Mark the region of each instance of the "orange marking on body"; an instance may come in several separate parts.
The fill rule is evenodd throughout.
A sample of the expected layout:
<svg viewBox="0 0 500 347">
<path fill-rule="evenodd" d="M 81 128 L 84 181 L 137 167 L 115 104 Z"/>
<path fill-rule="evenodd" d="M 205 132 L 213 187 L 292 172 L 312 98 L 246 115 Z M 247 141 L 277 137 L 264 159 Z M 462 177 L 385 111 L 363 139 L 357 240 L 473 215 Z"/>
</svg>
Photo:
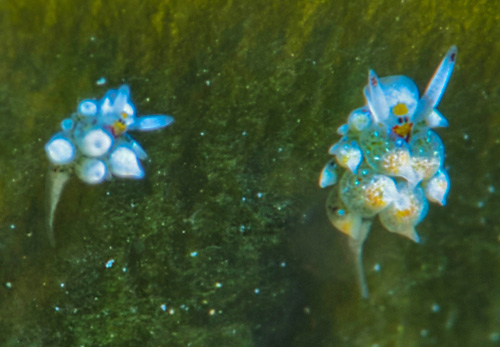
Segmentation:
<svg viewBox="0 0 500 347">
<path fill-rule="evenodd" d="M 392 128 L 393 132 L 403 139 L 408 143 L 410 138 L 413 123 L 405 123 L 401 125 L 396 125 Z"/>
</svg>

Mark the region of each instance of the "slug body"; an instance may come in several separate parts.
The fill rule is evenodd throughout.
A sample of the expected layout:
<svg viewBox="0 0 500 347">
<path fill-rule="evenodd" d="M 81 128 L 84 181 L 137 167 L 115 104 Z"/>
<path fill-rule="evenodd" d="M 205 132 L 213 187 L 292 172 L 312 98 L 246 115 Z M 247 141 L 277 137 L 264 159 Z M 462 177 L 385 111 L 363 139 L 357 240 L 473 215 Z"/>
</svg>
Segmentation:
<svg viewBox="0 0 500 347">
<path fill-rule="evenodd" d="M 80 102 L 75 113 L 61 122 L 61 130 L 51 137 L 45 146 L 45 150 L 50 163 L 49 172 L 47 176 L 47 223 L 50 243 L 54 246 L 55 242 L 53 224 L 55 211 L 65 185 L 73 172 L 84 182 L 92 185 L 101 183 L 114 177 L 141 179 L 146 175 L 140 161 L 147 158 L 147 154 L 138 143 L 128 134 L 128 130 L 147 131 L 160 129 L 168 126 L 174 122 L 173 117 L 166 115 L 157 115 L 137 116 L 135 107 L 130 98 L 130 88 L 126 85 L 122 85 L 119 89 L 107 91 L 104 97 L 99 100 L 87 99 Z"/>
<path fill-rule="evenodd" d="M 368 291 L 362 265 L 362 248 L 374 218 L 377 214 L 385 229 L 419 242 L 419 238 L 415 227 L 426 215 L 430 201 L 444 206 L 449 188 L 449 178 L 443 166 L 444 158 L 444 145 L 433 128 L 447 126 L 448 122 L 436 109 L 445 90 L 455 64 L 458 49 L 452 45 L 432 77 L 422 97 L 420 97 L 416 84 L 407 76 L 392 76 L 379 78 L 373 70 L 368 71 L 368 85 L 364 89 L 366 105 L 350 113 L 347 123 L 338 128 L 338 133 L 343 137 L 328 150 L 336 159 L 327 163 L 320 174 L 319 184 L 322 189 L 333 185 L 327 200 L 326 211 L 333 226 L 349 237 L 349 245 L 355 255 L 362 297 L 368 298 Z"/>
</svg>

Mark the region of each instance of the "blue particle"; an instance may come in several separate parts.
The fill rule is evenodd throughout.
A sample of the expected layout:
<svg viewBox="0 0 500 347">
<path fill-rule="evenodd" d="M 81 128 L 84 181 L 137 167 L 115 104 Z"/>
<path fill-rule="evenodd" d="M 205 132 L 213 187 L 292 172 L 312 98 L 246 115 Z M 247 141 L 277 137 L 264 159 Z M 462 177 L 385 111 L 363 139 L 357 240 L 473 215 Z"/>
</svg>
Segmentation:
<svg viewBox="0 0 500 347">
<path fill-rule="evenodd" d="M 61 309 L 57 306 L 54 307 L 54 308 L 56 312 L 59 312 L 60 310 Z"/>
<path fill-rule="evenodd" d="M 164 304 L 163 304 L 160 306 L 162 310 L 163 311 L 165 312 L 167 310 L 167 306 Z"/>
<path fill-rule="evenodd" d="M 191 258 L 192 257 L 196 257 L 198 254 L 198 252 L 196 251 L 194 251 L 190 253 Z"/>
<path fill-rule="evenodd" d="M 102 85 L 106 84 L 107 81 L 105 77 L 102 77 L 96 81 L 96 85 Z"/>
<path fill-rule="evenodd" d="M 113 265 L 115 261 L 114 259 L 111 259 L 107 261 L 105 265 L 106 268 L 111 268 Z"/>
</svg>

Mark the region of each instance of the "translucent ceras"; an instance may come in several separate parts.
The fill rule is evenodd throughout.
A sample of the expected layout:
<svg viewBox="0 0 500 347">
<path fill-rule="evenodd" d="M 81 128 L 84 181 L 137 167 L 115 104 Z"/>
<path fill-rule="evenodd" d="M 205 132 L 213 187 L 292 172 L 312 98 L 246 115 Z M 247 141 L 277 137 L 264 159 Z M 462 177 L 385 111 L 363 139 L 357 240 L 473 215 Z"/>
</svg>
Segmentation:
<svg viewBox="0 0 500 347">
<path fill-rule="evenodd" d="M 393 76 L 378 78 L 374 71 L 370 70 L 368 76 L 368 83 L 364 90 L 366 105 L 352 111 L 348 118 L 347 123 L 339 127 L 337 133 L 343 137 L 329 149 L 329 153 L 335 157 L 326 164 L 321 173 L 319 183 L 322 188 L 336 185 L 329 193 L 326 206 L 327 214 L 333 226 L 343 233 L 349 236 L 349 244 L 356 257 L 356 264 L 362 297 L 369 297 L 362 265 L 362 245 L 370 229 L 373 218 L 378 215 L 382 226 L 389 231 L 402 235 L 416 242 L 420 240 L 414 227 L 426 216 L 429 201 L 444 206 L 449 187 L 449 178 L 443 166 L 444 158 L 444 146 L 439 136 L 432 129 L 438 127 L 445 127 L 449 124 L 436 108 L 445 90 L 454 67 L 458 49 L 453 45 L 443 59 L 431 79 L 421 98 L 416 84 L 407 76 Z"/>
<path fill-rule="evenodd" d="M 169 126 L 175 120 L 169 115 L 155 115 L 137 116 L 135 107 L 130 98 L 130 88 L 126 85 L 122 85 L 118 90 L 110 89 L 101 100 L 88 99 L 80 102 L 75 113 L 61 122 L 61 130 L 50 139 L 45 146 L 45 150 L 51 165 L 48 176 L 48 218 L 49 240 L 54 246 L 53 219 L 55 210 L 64 186 L 73 172 L 83 181 L 89 184 L 97 184 L 115 177 L 138 179 L 144 178 L 145 173 L 140 161 L 148 158 L 141 145 L 128 134 L 128 130 L 147 131 L 156 130 Z"/>
</svg>

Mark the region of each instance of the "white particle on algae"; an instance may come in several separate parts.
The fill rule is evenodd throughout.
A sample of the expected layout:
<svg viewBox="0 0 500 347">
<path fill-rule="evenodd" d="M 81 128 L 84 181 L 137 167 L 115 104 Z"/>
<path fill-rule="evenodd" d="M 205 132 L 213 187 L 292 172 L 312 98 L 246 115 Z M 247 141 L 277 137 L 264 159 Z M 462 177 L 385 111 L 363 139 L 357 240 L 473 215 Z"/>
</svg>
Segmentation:
<svg viewBox="0 0 500 347">
<path fill-rule="evenodd" d="M 113 265 L 115 261 L 114 259 L 111 259 L 107 261 L 105 265 L 106 268 L 111 268 Z"/>
<path fill-rule="evenodd" d="M 172 308 L 168 311 L 170 315 L 171 315 L 175 314 L 175 310 Z"/>
<path fill-rule="evenodd" d="M 280 263 L 280 266 L 283 268 L 285 268 L 287 264 L 286 265 L 286 261 L 285 263 L 284 261 Z"/>
<path fill-rule="evenodd" d="M 160 306 L 161 310 L 165 312 L 167 310 L 167 306 L 165 304 L 161 304 Z"/>
<path fill-rule="evenodd" d="M 381 268 L 380 263 L 379 265 L 378 263 L 374 265 L 374 271 L 379 272 L 380 272 Z"/>
<path fill-rule="evenodd" d="M 490 185 L 488 188 L 488 192 L 490 193 L 494 193 L 495 189 L 494 186 Z"/>
<path fill-rule="evenodd" d="M 6 281 L 5 286 L 7 289 L 11 289 L 12 287 L 12 283 L 11 282 L 7 282 Z"/>
<path fill-rule="evenodd" d="M 198 252 L 196 251 L 194 251 L 190 253 L 191 258 L 192 257 L 196 257 L 198 254 Z"/>
<path fill-rule="evenodd" d="M 216 288 L 222 288 L 223 287 L 222 283 L 218 282 L 216 282 L 215 285 Z"/>
<path fill-rule="evenodd" d="M 496 342 L 500 341 L 500 333 L 498 332 L 492 332 L 489 336 L 489 340 L 492 342 Z"/>
<path fill-rule="evenodd" d="M 99 86 L 106 84 L 107 81 L 105 77 L 102 77 L 96 81 L 96 85 L 100 85 Z"/>
<path fill-rule="evenodd" d="M 255 294 L 259 294 L 260 293 L 260 289 L 259 288 L 255 288 L 254 291 Z"/>
<path fill-rule="evenodd" d="M 16 228 L 15 224 L 11 224 L 10 226 L 10 230 L 11 228 L 12 230 Z"/>
<path fill-rule="evenodd" d="M 257 196 L 259 199 L 263 197 L 263 193 L 259 192 L 258 191 Z"/>
<path fill-rule="evenodd" d="M 65 287 L 65 283 L 60 283 L 60 287 L 63 288 Z"/>
<path fill-rule="evenodd" d="M 431 307 L 432 312 L 436 313 L 440 311 L 440 306 L 436 303 L 434 303 Z"/>
</svg>

